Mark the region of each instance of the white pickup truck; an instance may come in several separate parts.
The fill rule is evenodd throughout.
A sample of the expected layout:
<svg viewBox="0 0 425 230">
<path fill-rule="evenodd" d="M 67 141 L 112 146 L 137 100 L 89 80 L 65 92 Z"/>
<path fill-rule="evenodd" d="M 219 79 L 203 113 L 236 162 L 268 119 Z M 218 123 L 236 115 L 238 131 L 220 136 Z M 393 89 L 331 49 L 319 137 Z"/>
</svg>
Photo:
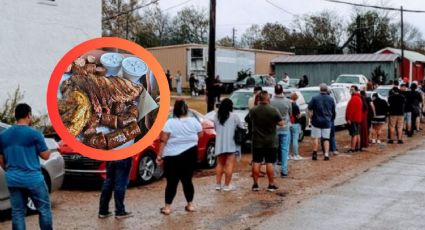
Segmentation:
<svg viewBox="0 0 425 230">
<path fill-rule="evenodd" d="M 350 86 L 356 85 L 359 89 L 360 90 L 366 90 L 366 88 L 368 81 L 367 77 L 363 76 L 365 75 L 357 74 L 342 74 L 341 76 L 340 74 L 334 82 L 333 80 L 331 86 L 334 87 L 345 87 L 349 89 L 352 87 Z"/>
</svg>

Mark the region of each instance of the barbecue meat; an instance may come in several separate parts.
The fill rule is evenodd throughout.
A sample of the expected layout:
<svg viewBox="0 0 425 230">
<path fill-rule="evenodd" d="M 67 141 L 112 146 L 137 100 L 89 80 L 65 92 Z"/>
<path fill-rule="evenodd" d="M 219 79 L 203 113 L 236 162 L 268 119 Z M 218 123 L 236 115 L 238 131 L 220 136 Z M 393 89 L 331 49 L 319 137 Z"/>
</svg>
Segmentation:
<svg viewBox="0 0 425 230">
<path fill-rule="evenodd" d="M 113 103 L 118 102 L 124 103 L 133 101 L 141 94 L 143 87 L 123 78 L 117 77 L 110 77 L 98 76 L 91 74 L 85 75 L 73 75 L 62 83 L 61 87 L 61 91 L 64 96 L 75 90 L 79 90 L 86 93 L 92 105 L 94 113 L 101 117 L 102 112 L 109 114 Z"/>
<path fill-rule="evenodd" d="M 68 96 L 65 101 L 60 101 L 59 103 L 63 113 L 61 115 L 62 120 L 64 124 L 68 130 L 72 135 L 76 136 L 80 134 L 87 123 L 91 116 L 91 107 L 87 96 L 83 93 L 79 91 L 73 91 Z M 66 105 L 69 105 L 69 109 L 66 109 Z"/>
</svg>

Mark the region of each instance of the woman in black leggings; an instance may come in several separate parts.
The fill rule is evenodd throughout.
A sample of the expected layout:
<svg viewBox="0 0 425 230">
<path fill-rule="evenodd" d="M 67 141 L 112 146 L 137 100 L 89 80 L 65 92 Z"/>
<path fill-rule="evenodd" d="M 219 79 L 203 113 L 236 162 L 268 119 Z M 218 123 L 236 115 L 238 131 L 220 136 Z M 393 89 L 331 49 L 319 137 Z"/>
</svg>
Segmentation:
<svg viewBox="0 0 425 230">
<path fill-rule="evenodd" d="M 173 111 L 174 117 L 168 120 L 167 121 L 160 135 L 160 147 L 157 159 L 157 164 L 164 164 L 164 171 L 167 182 L 165 193 L 165 206 L 161 209 L 161 213 L 168 216 L 171 212 L 171 205 L 176 193 L 179 180 L 182 184 L 184 193 L 187 203 L 185 210 L 189 212 L 196 211 L 192 203 L 194 195 L 194 187 L 192 181 L 193 174 L 197 160 L 197 145 L 199 137 L 202 135 L 202 128 L 200 122 L 193 117 L 188 117 L 188 107 L 184 100 L 176 100 Z"/>
</svg>

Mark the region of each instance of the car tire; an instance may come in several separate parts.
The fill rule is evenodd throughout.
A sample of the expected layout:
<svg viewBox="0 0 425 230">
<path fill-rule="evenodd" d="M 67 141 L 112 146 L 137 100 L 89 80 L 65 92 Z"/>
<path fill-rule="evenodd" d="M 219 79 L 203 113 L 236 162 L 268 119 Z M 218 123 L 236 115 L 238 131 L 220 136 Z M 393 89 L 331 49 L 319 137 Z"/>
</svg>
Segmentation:
<svg viewBox="0 0 425 230">
<path fill-rule="evenodd" d="M 215 155 L 215 142 L 214 140 L 209 142 L 206 148 L 204 164 L 206 168 L 214 168 L 216 165 L 217 159 Z"/>
<path fill-rule="evenodd" d="M 156 157 L 153 153 L 149 152 L 145 152 L 140 158 L 138 163 L 137 172 L 137 181 L 141 184 L 147 184 L 151 183 L 154 179 L 156 179 L 155 173 L 158 167 L 157 166 L 156 161 Z"/>
</svg>

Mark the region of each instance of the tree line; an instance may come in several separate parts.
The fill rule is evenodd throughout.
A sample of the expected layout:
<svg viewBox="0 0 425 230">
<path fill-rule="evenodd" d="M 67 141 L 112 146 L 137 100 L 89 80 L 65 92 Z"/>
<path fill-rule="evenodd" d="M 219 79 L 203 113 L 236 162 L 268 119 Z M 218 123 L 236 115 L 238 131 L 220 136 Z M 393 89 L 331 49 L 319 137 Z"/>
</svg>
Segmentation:
<svg viewBox="0 0 425 230">
<path fill-rule="evenodd" d="M 295 52 L 297 54 L 329 54 L 352 53 L 372 53 L 386 47 L 401 47 L 400 38 L 400 21 L 398 15 L 379 10 L 366 10 L 358 8 L 353 8 L 351 16 L 344 18 L 335 12 L 326 10 L 319 12 L 294 17 L 293 21 L 287 25 L 279 22 L 270 22 L 263 25 L 254 24 L 250 26 L 239 36 L 235 40 L 229 35 L 217 40 L 217 45 L 224 46 L 235 46 L 241 48 L 248 48 L 287 51 Z M 158 4 L 153 4 L 139 10 L 103 21 L 103 35 L 127 38 L 145 47 L 149 47 L 180 44 L 191 43 L 206 44 L 208 40 L 208 34 L 209 22 L 207 9 L 194 6 L 184 7 L 173 16 L 165 9 L 161 10 Z M 137 5 L 146 4 L 147 0 L 141 2 L 136 0 L 103 0 L 103 19 L 107 18 L 132 9 Z M 414 25 L 404 22 L 404 44 L 406 48 L 425 53 L 425 41 L 421 32 Z"/>
</svg>

